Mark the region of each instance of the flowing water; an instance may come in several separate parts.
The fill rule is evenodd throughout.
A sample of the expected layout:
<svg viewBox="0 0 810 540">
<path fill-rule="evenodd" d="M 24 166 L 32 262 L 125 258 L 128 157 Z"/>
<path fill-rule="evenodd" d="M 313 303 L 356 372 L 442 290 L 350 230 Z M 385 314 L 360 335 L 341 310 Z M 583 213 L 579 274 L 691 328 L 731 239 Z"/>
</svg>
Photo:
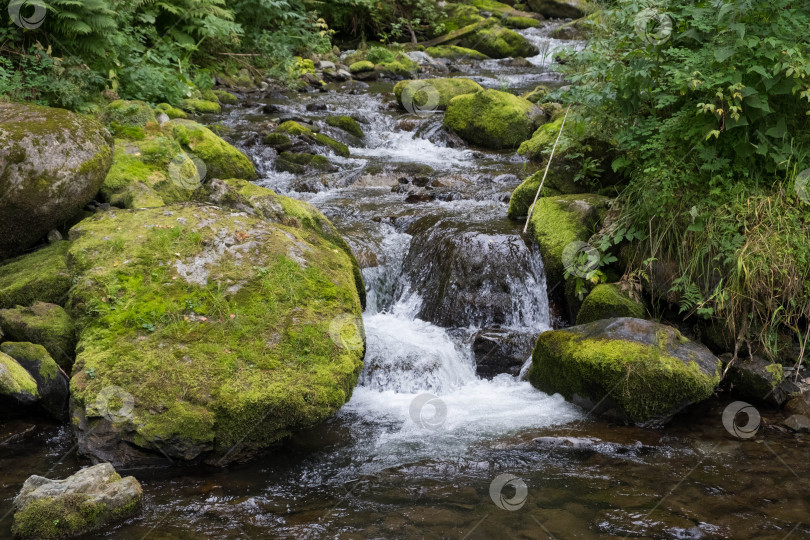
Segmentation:
<svg viewBox="0 0 810 540">
<path fill-rule="evenodd" d="M 721 425 L 722 400 L 710 400 L 660 431 L 610 425 L 555 396 L 545 395 L 508 372 L 489 378 L 477 376 L 473 342 L 477 333 L 489 330 L 530 340 L 553 325 L 541 257 L 520 235 L 521 224 L 505 220 L 509 192 L 534 169 L 511 154 L 470 149 L 440 130 L 440 116 L 403 116 L 391 104 L 391 83 L 379 82 L 359 90 L 335 87 L 328 92 L 243 102 L 218 119 L 228 130 L 228 137 L 251 156 L 261 174 L 259 184 L 312 203 L 332 219 L 357 254 L 367 286 L 368 302 L 363 319 L 368 339 L 365 366 L 351 401 L 330 422 L 296 435 L 255 462 L 226 469 L 173 467 L 119 471 L 141 479 L 145 493 L 143 513 L 101 534 L 110 538 L 690 538 L 810 538 L 808 440 L 765 424 L 755 440 L 735 440 Z M 298 117 L 337 137 L 321 120 L 326 113 L 359 117 L 367 135 L 364 142 L 350 140 L 351 158 L 331 157 L 338 170 L 304 177 L 274 171 L 275 152 L 260 142 L 269 120 Z M 30 473 L 63 478 L 82 465 L 66 426 L 12 422 L 0 427 L 0 508 L 3 512 Z M 547 29 L 522 31 L 544 51 L 526 67 L 498 61 L 455 65 L 452 76 L 471 76 L 487 87 L 507 87 L 515 93 L 558 81 L 547 69 L 560 42 L 547 38 Z M 0 538 L 10 535 L 10 517 L 0 522 Z M 512 479 L 499 491 L 493 481 L 505 473 Z M 261 109 L 270 102 L 283 112 L 268 116 Z M 329 113 L 307 111 L 311 104 L 328 107 Z"/>
</svg>

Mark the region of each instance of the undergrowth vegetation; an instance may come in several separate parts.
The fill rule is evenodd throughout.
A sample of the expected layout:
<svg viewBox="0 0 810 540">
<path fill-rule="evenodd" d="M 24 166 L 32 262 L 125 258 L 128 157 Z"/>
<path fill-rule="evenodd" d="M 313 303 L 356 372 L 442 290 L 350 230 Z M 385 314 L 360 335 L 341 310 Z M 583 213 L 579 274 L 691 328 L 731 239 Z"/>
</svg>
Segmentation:
<svg viewBox="0 0 810 540">
<path fill-rule="evenodd" d="M 735 347 L 775 354 L 786 331 L 792 341 L 806 344 L 810 317 L 810 203 L 806 189 L 810 163 L 810 46 L 806 37 L 810 21 L 810 4 L 788 0 L 659 1 L 654 4 L 620 0 L 605 6 L 586 49 L 571 57 L 565 69 L 572 83 L 571 96 L 615 141 L 620 152 L 611 165 L 632 179 L 618 200 L 621 210 L 615 229 L 641 232 L 643 240 L 612 246 L 629 260 L 628 275 L 644 275 L 651 287 L 666 285 L 653 296 L 677 303 L 684 318 L 696 317 L 723 323 Z"/>
</svg>

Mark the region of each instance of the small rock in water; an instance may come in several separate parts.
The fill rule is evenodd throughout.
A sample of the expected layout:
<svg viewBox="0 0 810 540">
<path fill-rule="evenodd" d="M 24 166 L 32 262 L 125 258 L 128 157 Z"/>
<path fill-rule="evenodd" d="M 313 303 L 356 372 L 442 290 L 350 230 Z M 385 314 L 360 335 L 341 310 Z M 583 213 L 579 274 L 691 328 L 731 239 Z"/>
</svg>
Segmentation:
<svg viewBox="0 0 810 540">
<path fill-rule="evenodd" d="M 787 418 L 782 424 L 786 427 L 795 432 L 806 433 L 810 432 L 810 419 L 806 416 L 799 414 L 794 414 Z"/>
<path fill-rule="evenodd" d="M 306 105 L 306 110 L 312 112 L 325 111 L 329 110 L 329 106 L 327 104 L 321 103 L 311 103 Z"/>
<path fill-rule="evenodd" d="M 12 531 L 16 537 L 45 539 L 70 537 L 97 530 L 111 522 L 129 517 L 139 510 L 142 497 L 142 489 L 138 481 L 132 476 L 121 478 L 110 463 L 102 463 L 85 469 L 63 480 L 51 480 L 34 474 L 28 478 L 13 503 L 15 511 Z"/>
</svg>

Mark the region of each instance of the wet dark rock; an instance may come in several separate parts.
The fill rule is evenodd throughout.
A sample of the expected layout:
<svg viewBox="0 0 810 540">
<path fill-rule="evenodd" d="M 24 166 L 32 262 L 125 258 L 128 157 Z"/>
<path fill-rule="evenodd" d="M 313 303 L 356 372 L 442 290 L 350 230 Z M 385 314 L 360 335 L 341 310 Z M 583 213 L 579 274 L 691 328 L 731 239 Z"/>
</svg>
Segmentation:
<svg viewBox="0 0 810 540">
<path fill-rule="evenodd" d="M 496 176 L 492 179 L 493 183 L 502 184 L 509 186 L 515 186 L 520 183 L 520 179 L 516 175 L 512 174 L 504 174 Z"/>
<path fill-rule="evenodd" d="M 429 195 L 424 193 L 412 192 L 406 196 L 405 202 L 409 204 L 425 202 L 430 202 L 433 198 Z"/>
<path fill-rule="evenodd" d="M 786 378 L 781 364 L 766 360 L 759 356 L 755 355 L 750 357 L 738 357 L 727 371 L 726 379 L 731 385 L 731 390 L 734 395 L 740 398 L 754 403 L 780 406 L 786 403 L 792 396 L 800 391 L 800 387 L 791 380 Z M 731 360 L 732 355 L 728 353 L 720 356 L 725 365 Z"/>
<path fill-rule="evenodd" d="M 427 186 L 430 181 L 430 178 L 426 177 L 415 177 L 412 181 L 413 184 L 419 187 L 423 187 Z"/>
<path fill-rule="evenodd" d="M 307 111 L 311 112 L 315 112 L 326 111 L 330 110 L 330 106 L 324 103 L 310 103 L 305 106 Z"/>
<path fill-rule="evenodd" d="M 807 416 L 798 414 L 794 414 L 789 417 L 782 422 L 782 425 L 795 432 L 804 433 L 810 433 L 810 420 Z"/>
<path fill-rule="evenodd" d="M 488 328 L 477 332 L 473 339 L 473 352 L 476 364 L 476 372 L 480 377 L 491 378 L 502 373 L 517 375 L 521 367 L 531 355 L 532 350 L 537 333 L 532 331 L 519 331 L 502 328 Z"/>
<path fill-rule="evenodd" d="M 29 373 L 35 382 L 39 406 L 51 416 L 60 421 L 67 418 L 69 392 L 67 376 L 59 368 L 54 360 L 42 346 L 27 342 L 14 342 L 8 341 L 0 345 L 0 351 L 12 358 Z"/>
<path fill-rule="evenodd" d="M 262 112 L 265 114 L 277 114 L 286 113 L 290 112 L 290 108 L 286 106 L 274 104 L 270 103 L 272 104 L 267 104 L 262 107 Z"/>
<path fill-rule="evenodd" d="M 542 271 L 542 264 L 536 252 L 530 249 L 510 221 L 478 223 L 426 217 L 418 220 L 406 231 L 414 236 L 411 248 L 404 262 L 403 272 L 407 277 L 411 289 L 423 295 L 424 301 L 419 313 L 420 318 L 444 327 L 488 326 L 533 326 L 545 316 L 545 283 Z"/>
</svg>

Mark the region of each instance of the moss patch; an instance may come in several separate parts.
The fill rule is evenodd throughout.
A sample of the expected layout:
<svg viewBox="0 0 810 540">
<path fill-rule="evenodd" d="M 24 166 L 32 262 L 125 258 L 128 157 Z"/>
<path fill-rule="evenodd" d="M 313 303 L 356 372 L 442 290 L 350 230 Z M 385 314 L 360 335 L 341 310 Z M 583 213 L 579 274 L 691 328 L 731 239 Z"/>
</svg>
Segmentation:
<svg viewBox="0 0 810 540">
<path fill-rule="evenodd" d="M 179 102 L 179 107 L 185 111 L 196 114 L 217 114 L 221 112 L 221 107 L 218 102 L 203 100 L 205 99 L 186 99 Z"/>
<path fill-rule="evenodd" d="M 105 123 L 110 127 L 114 134 L 128 134 L 130 138 L 142 138 L 143 129 L 150 123 L 156 123 L 155 113 L 148 104 L 142 101 L 137 101 L 115 100 L 108 105 L 105 109 L 102 116 Z"/>
<path fill-rule="evenodd" d="M 257 176 L 254 166 L 248 157 L 216 135 L 209 129 L 195 122 L 187 120 L 173 120 L 172 133 L 176 141 L 185 149 L 192 152 L 206 164 L 209 178 L 234 178 L 253 179 Z"/>
<path fill-rule="evenodd" d="M 532 214 L 528 232 L 539 246 L 550 287 L 564 279 L 563 253 L 566 247 L 573 242 L 585 242 L 594 233 L 598 223 L 602 220 L 607 209 L 608 198 L 599 195 L 583 194 L 539 198 Z"/>
<path fill-rule="evenodd" d="M 621 317 L 645 318 L 647 312 L 642 304 L 633 300 L 621 292 L 618 286 L 613 284 L 600 284 L 591 291 L 583 302 L 576 319 L 576 324 L 584 324 L 602 319 Z"/>
<path fill-rule="evenodd" d="M 10 397 L 25 402 L 33 403 L 39 396 L 36 382 L 32 376 L 12 357 L 3 352 L 0 352 L 0 396 Z"/>
<path fill-rule="evenodd" d="M 372 71 L 374 70 L 374 65 L 371 61 L 363 60 L 365 61 L 360 61 L 352 63 L 349 67 L 350 73 L 354 74 Z"/>
<path fill-rule="evenodd" d="M 12 308 L 18 305 L 27 306 L 37 301 L 61 304 L 65 302 L 66 294 L 73 283 L 66 266 L 66 255 L 69 248 L 69 241 L 60 241 L 32 253 L 10 260 L 0 267 L 0 308 Z"/>
<path fill-rule="evenodd" d="M 71 294 L 70 310 L 81 322 L 79 350 L 70 389 L 75 408 L 86 414 L 87 423 L 79 430 L 90 429 L 100 414 L 94 407 L 97 394 L 108 384 L 120 385 L 134 396 L 134 416 L 125 428 L 133 431 L 135 444 L 149 450 L 156 443 L 169 455 L 189 460 L 209 452 L 221 457 L 237 443 L 245 452 L 263 448 L 296 429 L 313 425 L 331 415 L 349 399 L 361 367 L 362 351 L 343 349 L 330 338 L 330 323 L 341 312 L 359 316 L 361 307 L 351 259 L 340 245 L 310 229 L 284 225 L 206 205 L 175 205 L 167 209 L 109 212 L 76 226 L 80 235 L 71 249 L 71 270 L 81 280 Z M 282 203 L 303 212 L 302 203 Z"/>
<path fill-rule="evenodd" d="M 6 309 L 0 310 L 0 327 L 8 340 L 30 342 L 42 345 L 53 358 L 57 359 L 61 366 L 69 370 L 74 353 L 75 345 L 75 330 L 72 319 L 62 307 L 52 304 L 38 302 L 29 307 L 18 306 L 13 309 Z"/>
<path fill-rule="evenodd" d="M 472 33 L 465 35 L 461 40 L 460 45 L 474 49 L 492 58 L 499 59 L 513 57 L 531 57 L 539 54 L 539 50 L 526 38 L 514 31 L 496 24 L 485 26 Z"/>
<path fill-rule="evenodd" d="M 218 98 L 218 100 L 221 104 L 234 105 L 238 103 L 238 98 L 234 95 L 226 91 L 222 90 L 213 90 L 213 94 Z"/>
<path fill-rule="evenodd" d="M 452 45 L 450 46 L 441 46 L 429 47 L 424 51 L 434 58 L 443 58 L 455 60 L 469 59 L 472 60 L 484 60 L 490 58 L 486 55 L 473 49 Z"/>
<path fill-rule="evenodd" d="M 395 85 L 393 90 L 400 106 L 406 108 L 403 103 L 410 103 L 422 107 L 430 100 L 438 100 L 435 104 L 435 108 L 442 110 L 446 109 L 451 99 L 457 96 L 473 93 L 484 90 L 479 84 L 469 79 L 463 78 L 438 78 L 422 80 L 409 80 L 401 81 Z"/>
<path fill-rule="evenodd" d="M 454 131 L 469 143 L 488 148 L 498 149 L 507 148 L 515 148 L 523 141 L 530 137 L 538 122 L 535 105 L 526 100 L 505 92 L 494 90 L 486 90 L 475 93 L 461 95 L 451 99 L 448 105 L 443 124 Z"/>
<path fill-rule="evenodd" d="M 156 110 L 163 112 L 171 119 L 180 118 L 186 118 L 187 116 L 186 112 L 178 108 L 174 107 L 167 103 L 161 103 L 156 106 Z"/>
<path fill-rule="evenodd" d="M 350 117 L 346 116 L 328 116 L 325 121 L 329 125 L 342 130 L 358 138 L 363 139 L 365 135 L 361 127 L 357 121 Z"/>
</svg>

